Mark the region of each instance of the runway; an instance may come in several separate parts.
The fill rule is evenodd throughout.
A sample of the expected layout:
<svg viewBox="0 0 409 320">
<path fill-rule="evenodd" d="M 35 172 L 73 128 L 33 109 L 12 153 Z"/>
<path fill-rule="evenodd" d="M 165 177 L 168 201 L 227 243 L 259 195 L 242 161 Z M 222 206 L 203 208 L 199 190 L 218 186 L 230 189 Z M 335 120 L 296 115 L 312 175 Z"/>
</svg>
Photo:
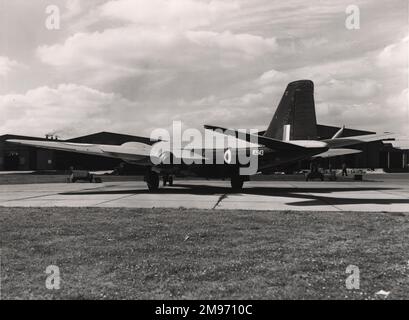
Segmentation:
<svg viewBox="0 0 409 320">
<path fill-rule="evenodd" d="M 162 188 L 158 191 L 153 193 L 148 191 L 144 182 L 138 181 L 114 182 L 107 182 L 99 184 L 79 183 L 70 184 L 66 183 L 22 184 L 0 185 L 0 206 L 13 207 L 113 207 L 146 208 L 158 207 L 171 208 L 229 209 L 266 210 L 329 211 L 400 212 L 409 212 L 409 185 L 406 180 L 365 181 L 361 182 L 324 182 L 316 181 L 312 182 L 296 181 L 251 181 L 245 183 L 245 188 L 239 193 L 232 192 L 228 181 L 184 180 L 175 182 L 175 186 Z"/>
</svg>

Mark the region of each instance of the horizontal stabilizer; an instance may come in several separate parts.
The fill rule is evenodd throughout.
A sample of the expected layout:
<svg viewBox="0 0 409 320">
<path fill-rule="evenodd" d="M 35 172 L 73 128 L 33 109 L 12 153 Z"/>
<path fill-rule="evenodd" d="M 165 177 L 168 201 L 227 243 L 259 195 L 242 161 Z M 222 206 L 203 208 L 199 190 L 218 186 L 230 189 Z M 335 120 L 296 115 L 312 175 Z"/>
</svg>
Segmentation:
<svg viewBox="0 0 409 320">
<path fill-rule="evenodd" d="M 351 149 L 331 149 L 323 153 L 314 156 L 311 158 L 328 158 L 346 155 L 357 154 L 362 152 L 361 150 Z"/>
<path fill-rule="evenodd" d="M 265 146 L 273 150 L 288 151 L 296 151 L 301 152 L 307 150 L 307 148 L 290 143 L 259 135 L 237 130 L 223 128 L 218 126 L 204 125 L 205 129 L 216 131 L 216 130 L 225 135 L 232 136 L 240 140 L 243 140 L 249 142 L 254 143 Z"/>
<path fill-rule="evenodd" d="M 323 142 L 327 143 L 330 148 L 337 148 L 354 145 L 362 143 L 365 143 L 385 140 L 389 140 L 394 138 L 394 134 L 390 133 L 386 133 L 382 134 L 374 134 L 348 137 L 322 140 Z"/>
</svg>

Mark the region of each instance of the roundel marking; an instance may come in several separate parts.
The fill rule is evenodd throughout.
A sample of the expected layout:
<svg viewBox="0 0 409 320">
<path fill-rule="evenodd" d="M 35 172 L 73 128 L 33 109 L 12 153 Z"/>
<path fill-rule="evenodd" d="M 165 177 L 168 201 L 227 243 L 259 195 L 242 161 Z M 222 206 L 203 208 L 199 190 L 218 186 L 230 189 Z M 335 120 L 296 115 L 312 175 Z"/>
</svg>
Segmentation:
<svg viewBox="0 0 409 320">
<path fill-rule="evenodd" d="M 230 149 L 227 149 L 224 154 L 224 161 L 228 164 L 230 164 L 232 159 L 232 154 Z"/>
</svg>

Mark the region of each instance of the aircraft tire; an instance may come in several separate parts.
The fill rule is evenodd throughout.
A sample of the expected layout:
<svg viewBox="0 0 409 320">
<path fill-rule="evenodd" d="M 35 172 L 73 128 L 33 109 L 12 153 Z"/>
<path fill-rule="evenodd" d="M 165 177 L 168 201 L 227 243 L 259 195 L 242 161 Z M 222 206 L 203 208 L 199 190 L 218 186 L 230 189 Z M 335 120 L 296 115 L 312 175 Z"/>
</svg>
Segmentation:
<svg viewBox="0 0 409 320">
<path fill-rule="evenodd" d="M 147 174 L 146 180 L 148 188 L 150 191 L 154 191 L 158 190 L 160 181 L 159 176 L 156 172 L 151 172 Z"/>
<path fill-rule="evenodd" d="M 168 184 L 169 186 L 173 186 L 173 177 L 171 176 L 169 176 L 168 180 Z"/>
<path fill-rule="evenodd" d="M 238 176 L 234 176 L 232 177 L 231 178 L 231 186 L 233 190 L 238 191 L 242 190 L 243 189 L 243 185 L 244 181 L 242 177 Z"/>
</svg>

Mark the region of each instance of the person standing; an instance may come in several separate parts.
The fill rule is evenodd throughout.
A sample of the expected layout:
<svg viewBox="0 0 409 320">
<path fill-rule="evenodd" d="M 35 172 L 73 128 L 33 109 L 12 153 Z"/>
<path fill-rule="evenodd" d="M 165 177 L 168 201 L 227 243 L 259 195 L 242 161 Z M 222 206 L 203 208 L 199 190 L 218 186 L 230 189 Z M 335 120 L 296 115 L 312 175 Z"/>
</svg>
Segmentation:
<svg viewBox="0 0 409 320">
<path fill-rule="evenodd" d="M 348 176 L 347 171 L 347 166 L 345 162 L 343 163 L 342 164 L 342 176 Z"/>
</svg>

